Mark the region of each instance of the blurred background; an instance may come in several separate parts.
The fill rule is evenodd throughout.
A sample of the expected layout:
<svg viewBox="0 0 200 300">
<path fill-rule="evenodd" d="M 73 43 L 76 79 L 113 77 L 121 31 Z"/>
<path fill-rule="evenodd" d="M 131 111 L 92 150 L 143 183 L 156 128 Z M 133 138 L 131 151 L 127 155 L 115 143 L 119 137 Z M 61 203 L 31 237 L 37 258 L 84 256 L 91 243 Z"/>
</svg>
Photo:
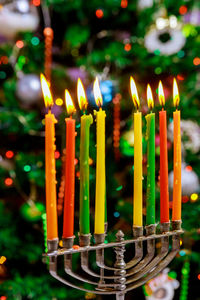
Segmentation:
<svg viewBox="0 0 200 300">
<path fill-rule="evenodd" d="M 65 133 L 65 124 L 66 110 L 64 102 L 64 91 L 67 87 L 71 93 L 77 108 L 76 119 L 76 172 L 75 221 L 76 237 L 78 232 L 79 202 L 79 179 L 80 111 L 77 104 L 76 85 L 79 76 L 82 80 L 87 92 L 89 105 L 87 110 L 92 113 L 95 106 L 92 90 L 92 84 L 96 75 L 100 78 L 106 117 L 106 137 L 107 199 L 109 240 L 113 240 L 116 232 L 119 228 L 123 230 L 127 237 L 131 236 L 132 219 L 133 171 L 134 139 L 133 130 L 133 116 L 134 108 L 129 89 L 129 79 L 132 74 L 137 84 L 143 118 L 148 110 L 146 99 L 146 85 L 150 82 L 153 92 L 156 112 L 160 110 L 157 94 L 158 81 L 162 79 L 166 100 L 166 108 L 168 116 L 168 144 L 169 166 L 170 208 L 171 213 L 173 174 L 173 111 L 172 90 L 173 76 L 177 79 L 180 91 L 182 146 L 182 213 L 184 233 L 181 242 L 181 250 L 165 272 L 165 282 L 158 277 L 156 281 L 129 293 L 126 299 L 181 299 L 200 299 L 199 287 L 200 273 L 200 228 L 199 224 L 200 212 L 199 198 L 200 152 L 199 102 L 200 92 L 200 1 L 176 0 L 95 0 L 91 1 L 71 0 L 22 0 L 8 1 L 0 0 L 0 6 L 0 189 L 0 300 L 13 299 L 57 300 L 66 299 L 102 299 L 101 297 L 76 291 L 66 287 L 51 277 L 48 272 L 48 265 L 42 255 L 46 250 L 45 180 L 44 167 L 44 116 L 46 112 L 41 94 L 39 75 L 43 71 L 51 81 L 51 87 L 55 103 L 52 110 L 58 120 L 56 127 L 56 143 L 57 149 L 55 153 L 57 172 L 58 211 L 61 239 L 64 189 Z M 93 233 L 94 215 L 94 205 L 96 144 L 95 125 L 91 126 L 90 155 L 91 227 Z M 159 132 L 157 112 L 156 119 L 156 201 L 157 205 L 156 218 L 159 222 Z M 146 161 L 145 120 L 143 119 L 143 137 L 144 207 L 146 192 Z M 74 266 L 78 270 L 78 257 L 74 258 Z M 107 259 L 107 264 L 112 263 L 110 255 Z M 144 220 L 146 212 L 144 208 Z"/>
</svg>

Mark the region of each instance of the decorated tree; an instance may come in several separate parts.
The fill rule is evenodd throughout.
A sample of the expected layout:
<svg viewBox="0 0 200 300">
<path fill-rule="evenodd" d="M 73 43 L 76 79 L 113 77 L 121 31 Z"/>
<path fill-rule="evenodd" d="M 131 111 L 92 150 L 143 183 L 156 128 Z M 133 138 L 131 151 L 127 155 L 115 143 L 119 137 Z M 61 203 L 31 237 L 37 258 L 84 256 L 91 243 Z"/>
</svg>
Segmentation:
<svg viewBox="0 0 200 300">
<path fill-rule="evenodd" d="M 100 78 L 100 84 L 106 116 L 106 191 L 109 240 L 120 227 L 129 236 L 132 230 L 133 168 L 134 145 L 133 124 L 133 112 L 134 108 L 129 91 L 129 79 L 132 74 L 137 84 L 143 115 L 147 113 L 146 86 L 150 82 L 154 94 L 155 112 L 161 110 L 157 95 L 158 82 L 162 79 L 166 100 L 165 106 L 168 113 L 168 140 L 170 209 L 172 205 L 173 173 L 173 121 L 172 88 L 173 76 L 177 79 L 180 90 L 180 98 L 182 145 L 182 213 L 183 227 L 185 231 L 182 241 L 181 250 L 171 265 L 171 278 L 176 276 L 181 286 L 175 290 L 175 299 L 198 299 L 198 285 L 200 278 L 199 250 L 200 230 L 198 223 L 200 208 L 198 199 L 200 168 L 199 154 L 200 146 L 199 112 L 200 80 L 199 68 L 200 64 L 199 48 L 200 44 L 200 6 L 198 1 L 156 1 L 138 0 L 72 1 L 50 0 L 40 2 L 40 0 L 3 1 L 0 13 L 0 94 L 0 130 L 1 136 L 0 159 L 1 190 L 0 205 L 0 280 L 0 299 L 90 299 L 96 296 L 72 290 L 58 283 L 48 274 L 48 260 L 41 256 L 47 250 L 46 239 L 44 145 L 44 119 L 45 109 L 41 94 L 39 75 L 43 71 L 50 80 L 55 103 L 52 111 L 59 121 L 56 127 L 56 157 L 59 230 L 62 231 L 62 222 L 64 190 L 65 136 L 65 123 L 66 111 L 64 103 L 64 93 L 65 87 L 70 91 L 76 106 L 76 184 L 75 219 L 76 237 L 78 231 L 79 201 L 80 112 L 76 98 L 76 83 L 79 76 L 85 85 L 89 104 L 88 111 L 92 113 L 96 108 L 92 91 L 92 84 L 96 75 Z M 90 150 L 90 187 L 91 209 L 91 232 L 94 227 L 95 171 L 96 165 L 96 140 L 95 127 L 91 125 Z M 160 149 L 159 124 L 156 118 L 156 221 L 159 221 L 159 201 L 160 197 L 159 178 L 159 159 Z M 143 116 L 143 175 L 144 206 L 143 213 L 145 219 L 147 161 L 145 136 L 146 124 Z M 139 296 L 144 297 L 143 289 L 137 289 L 130 293 L 130 298 Z M 112 262 L 110 257 L 107 257 L 108 264 Z M 79 268 L 77 261 L 74 265 Z"/>
</svg>

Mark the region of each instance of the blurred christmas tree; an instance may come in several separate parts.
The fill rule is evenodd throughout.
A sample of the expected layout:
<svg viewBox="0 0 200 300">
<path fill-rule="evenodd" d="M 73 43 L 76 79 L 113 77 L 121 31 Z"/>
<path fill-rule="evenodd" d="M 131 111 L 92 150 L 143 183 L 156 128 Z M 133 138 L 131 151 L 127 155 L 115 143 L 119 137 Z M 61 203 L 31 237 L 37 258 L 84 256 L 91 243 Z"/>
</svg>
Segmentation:
<svg viewBox="0 0 200 300">
<path fill-rule="evenodd" d="M 0 299 L 87 299 L 91 296 L 64 287 L 49 276 L 46 265 L 41 261 L 45 246 L 44 169 L 44 133 L 43 120 L 45 111 L 40 89 L 39 74 L 44 71 L 44 41 L 43 28 L 51 25 L 54 32 L 52 73 L 51 84 L 55 102 L 53 111 L 58 119 L 56 149 L 58 189 L 58 211 L 61 225 L 63 204 L 63 184 L 62 169 L 64 161 L 65 130 L 64 119 L 66 113 L 63 103 L 64 89 L 68 88 L 76 100 L 76 80 L 80 77 L 86 85 L 90 112 L 94 107 L 94 101 L 91 91 L 91 84 L 95 76 L 99 73 L 106 112 L 106 132 L 107 196 L 109 229 L 114 233 L 119 228 L 131 235 L 132 213 L 132 196 L 134 140 L 133 131 L 133 106 L 128 90 L 130 74 L 135 76 L 141 98 L 143 113 L 147 112 L 146 97 L 146 83 L 151 83 L 155 97 L 155 112 L 160 109 L 156 95 L 158 82 L 161 78 L 164 86 L 168 113 L 169 174 L 169 185 L 172 190 L 172 144 L 173 140 L 172 105 L 172 81 L 175 76 L 179 83 L 181 98 L 183 163 L 182 175 L 183 197 L 183 227 L 186 231 L 184 235 L 180 253 L 171 266 L 177 273 L 179 281 L 182 275 L 181 288 L 176 290 L 175 299 L 198 299 L 198 280 L 200 280 L 200 255 L 198 251 L 200 236 L 199 220 L 200 208 L 198 199 L 200 168 L 199 154 L 200 150 L 199 108 L 200 86 L 200 58 L 199 54 L 200 40 L 200 5 L 198 1 L 170 0 L 159 1 L 147 0 L 103 0 L 86 1 L 76 0 L 47 0 L 40 3 L 40 0 L 17 0 L 13 1 L 3 1 L 0 10 L 0 94 L 0 131 L 1 135 L 0 162 L 1 188 L 0 211 Z M 91 214 L 93 218 L 95 181 L 95 130 L 93 126 L 91 134 Z M 79 181 L 79 139 L 80 121 L 77 113 L 76 168 L 76 190 L 78 195 Z M 156 200 L 159 204 L 159 134 L 157 121 L 156 152 L 157 170 Z M 144 141 L 144 192 L 146 179 L 146 146 Z M 132 292 L 132 296 L 142 295 L 142 288 Z M 78 231 L 78 209 L 74 226 Z M 79 201 L 76 195 L 76 209 Z"/>
</svg>

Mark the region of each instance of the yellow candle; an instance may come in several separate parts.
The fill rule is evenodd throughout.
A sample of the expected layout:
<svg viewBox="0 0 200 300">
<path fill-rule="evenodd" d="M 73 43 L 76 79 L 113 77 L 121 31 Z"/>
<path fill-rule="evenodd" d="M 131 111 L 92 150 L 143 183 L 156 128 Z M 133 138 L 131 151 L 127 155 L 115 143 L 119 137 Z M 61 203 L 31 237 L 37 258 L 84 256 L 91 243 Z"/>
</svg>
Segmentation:
<svg viewBox="0 0 200 300">
<path fill-rule="evenodd" d="M 137 109 L 137 111 L 134 115 L 134 186 L 133 207 L 133 225 L 136 226 L 141 226 L 143 225 L 142 214 L 142 204 L 143 200 L 142 191 L 142 116 L 141 112 L 138 111 L 140 106 L 139 99 L 135 83 L 133 78 L 131 76 L 130 80 L 130 84 L 132 97 L 134 104 Z"/>
<path fill-rule="evenodd" d="M 172 216 L 172 221 L 181 220 L 181 201 L 182 195 L 181 188 L 181 141 L 180 120 L 180 112 L 177 108 L 179 103 L 179 96 L 177 84 L 175 78 L 174 80 L 173 90 L 173 94 L 174 106 L 176 107 L 176 111 L 174 113 L 173 111 L 174 129 L 174 172 L 173 193 L 173 197 Z"/>
<path fill-rule="evenodd" d="M 95 228 L 94 230 L 95 234 L 103 234 L 105 230 L 104 231 L 105 211 L 105 118 L 106 116 L 105 111 L 103 111 L 101 107 L 103 102 L 102 97 L 100 90 L 98 79 L 96 78 L 95 82 L 94 83 L 94 92 L 95 100 L 97 104 L 100 108 L 98 112 L 95 112 L 96 116 L 96 127 L 97 141 L 96 148 L 97 146 L 96 159 L 96 185 L 95 206 Z"/>
<path fill-rule="evenodd" d="M 57 213 L 56 196 L 56 179 L 55 156 L 55 148 L 56 150 L 55 141 L 55 124 L 57 121 L 49 109 L 48 115 L 47 113 L 45 119 L 45 171 L 46 193 L 46 202 L 47 224 L 47 239 L 50 240 L 56 239 L 58 236 Z M 43 75 L 41 75 L 41 82 L 45 103 L 46 107 L 52 107 L 53 101 L 49 87 Z"/>
</svg>

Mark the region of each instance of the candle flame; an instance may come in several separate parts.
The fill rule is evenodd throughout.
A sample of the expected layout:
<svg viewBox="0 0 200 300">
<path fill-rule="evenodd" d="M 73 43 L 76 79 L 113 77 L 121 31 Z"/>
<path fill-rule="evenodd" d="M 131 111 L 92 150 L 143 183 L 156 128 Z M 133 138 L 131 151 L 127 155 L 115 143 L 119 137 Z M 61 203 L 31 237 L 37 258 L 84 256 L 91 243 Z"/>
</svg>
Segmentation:
<svg viewBox="0 0 200 300">
<path fill-rule="evenodd" d="M 86 95 L 82 82 L 80 78 L 78 78 L 77 89 L 77 93 L 79 106 L 81 110 L 85 110 L 87 107 L 87 103 L 88 105 Z"/>
<path fill-rule="evenodd" d="M 164 107 L 165 103 L 165 98 L 163 88 L 162 82 L 160 80 L 159 82 L 158 89 L 158 93 L 159 101 L 161 106 Z"/>
<path fill-rule="evenodd" d="M 97 105 L 97 106 L 101 107 L 103 103 L 102 95 L 100 90 L 99 81 L 97 77 L 96 78 L 94 82 L 93 89 L 95 101 Z"/>
<path fill-rule="evenodd" d="M 173 102 L 175 107 L 178 107 L 180 99 L 179 94 L 179 92 L 176 80 L 174 77 L 173 86 Z"/>
<path fill-rule="evenodd" d="M 50 90 L 49 85 L 44 75 L 42 74 L 40 74 L 40 79 L 42 91 L 44 99 L 45 107 L 51 107 L 53 104 L 53 100 L 52 95 Z"/>
<path fill-rule="evenodd" d="M 152 110 L 154 106 L 154 104 L 153 97 L 150 85 L 148 83 L 147 88 L 147 99 L 148 107 Z"/>
<path fill-rule="evenodd" d="M 132 99 L 134 104 L 137 109 L 138 110 L 140 106 L 140 104 L 137 90 L 135 82 L 132 76 L 130 78 L 130 84 Z"/>
<path fill-rule="evenodd" d="M 65 101 L 67 112 L 69 115 L 72 115 L 76 110 L 73 103 L 71 96 L 68 90 L 66 88 L 65 93 Z"/>
</svg>

